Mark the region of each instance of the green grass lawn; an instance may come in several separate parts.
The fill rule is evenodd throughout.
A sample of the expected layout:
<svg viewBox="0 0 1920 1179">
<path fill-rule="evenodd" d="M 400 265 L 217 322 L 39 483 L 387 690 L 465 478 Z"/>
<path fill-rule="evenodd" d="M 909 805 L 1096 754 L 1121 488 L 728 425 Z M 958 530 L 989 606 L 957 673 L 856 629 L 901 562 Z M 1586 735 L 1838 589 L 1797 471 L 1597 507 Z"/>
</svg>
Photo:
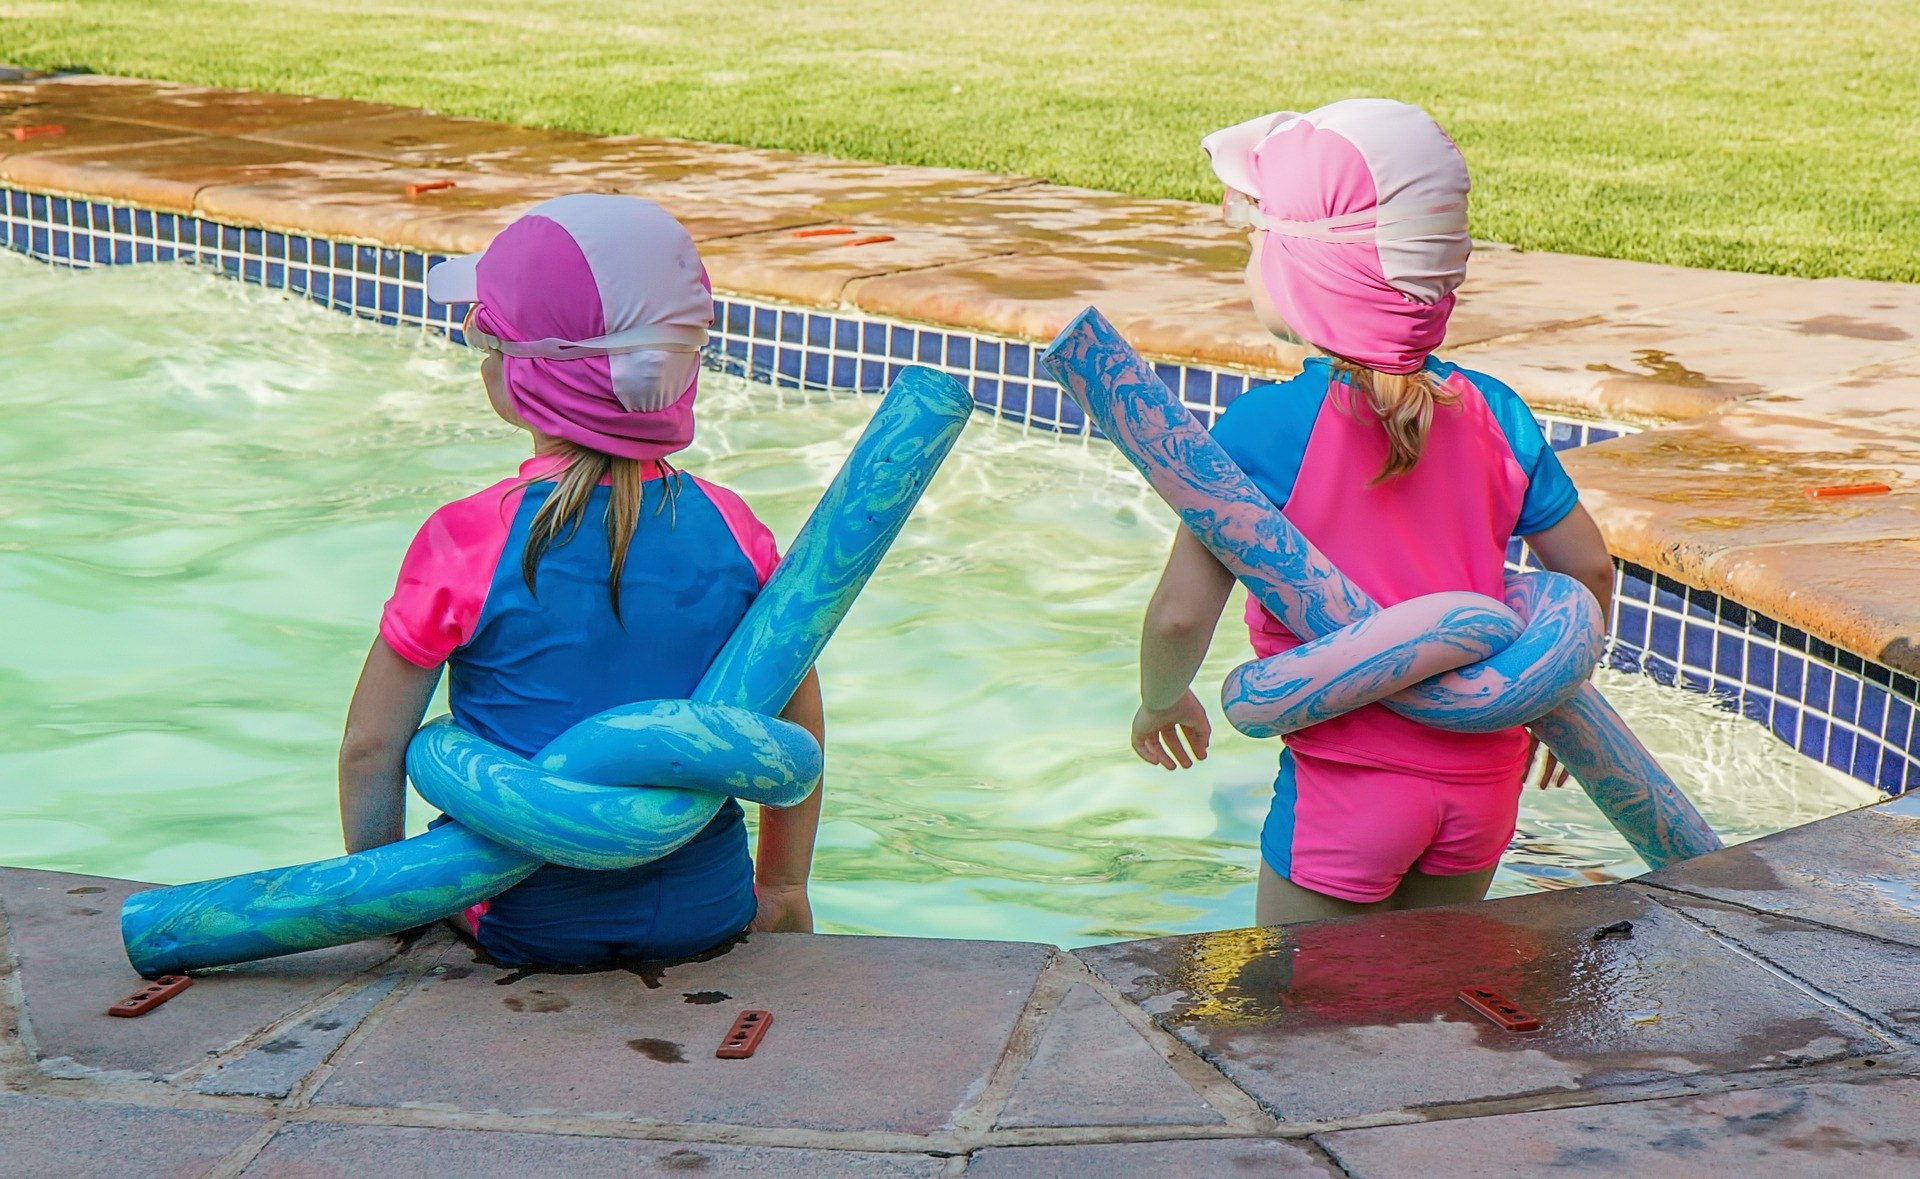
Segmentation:
<svg viewBox="0 0 1920 1179">
<path fill-rule="evenodd" d="M 515 0 L 0 0 L 0 61 L 424 105 L 447 112 L 607 133 L 656 133 L 890 161 L 995 169 L 1150 195 L 1210 199 L 1217 195 L 1196 145 L 1203 132 L 1275 108 L 1305 109 L 1341 97 L 1376 93 L 1425 104 L 1461 142 L 1475 174 L 1475 234 L 1522 247 L 1767 272 L 1920 280 L 1920 4 L 1912 0 L 1312 0 L 1285 3 L 1149 0 L 838 0 Z"/>
</svg>

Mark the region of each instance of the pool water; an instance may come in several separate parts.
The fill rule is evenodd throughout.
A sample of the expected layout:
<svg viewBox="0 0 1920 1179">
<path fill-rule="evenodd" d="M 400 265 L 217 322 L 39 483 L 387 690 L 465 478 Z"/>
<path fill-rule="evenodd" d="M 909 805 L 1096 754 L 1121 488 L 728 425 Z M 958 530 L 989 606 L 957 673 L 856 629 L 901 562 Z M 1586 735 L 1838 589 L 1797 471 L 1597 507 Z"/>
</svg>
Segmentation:
<svg viewBox="0 0 1920 1179">
<path fill-rule="evenodd" d="M 333 762 L 345 704 L 400 555 L 431 509 L 512 473 L 527 443 L 487 411 L 471 354 L 430 336 L 379 327 L 191 269 L 144 267 L 74 274 L 0 254 L 0 608 L 8 640 L 0 650 L 0 773 L 7 784 L 0 863 L 176 882 L 325 857 L 339 850 Z M 823 930 L 1043 940 L 1067 945 L 1246 924 L 1251 918 L 1257 840 L 1278 748 L 1221 729 L 1216 754 L 1199 769 L 1173 775 L 1137 762 L 1126 746 L 1138 622 L 1173 527 L 1171 516 L 1111 450 L 978 417 L 822 661 L 829 716 L 828 793 L 813 892 Z M 1742 840 L 1872 801 L 1874 791 L 1816 766 L 1710 702 L 1639 678 L 1604 675 L 1603 687 L 1727 839 Z M 783 540 L 790 539 L 860 431 L 874 399 L 791 394 L 707 375 L 698 440 L 683 465 L 740 490 Z M 1495 886 L 1501 894 L 1618 879 L 1642 867 L 1576 788 L 1527 794 L 1518 837 Z M 1203 675 L 1203 696 L 1247 653 L 1235 605 Z M 408 819 L 417 831 L 431 814 L 416 799 Z"/>
</svg>

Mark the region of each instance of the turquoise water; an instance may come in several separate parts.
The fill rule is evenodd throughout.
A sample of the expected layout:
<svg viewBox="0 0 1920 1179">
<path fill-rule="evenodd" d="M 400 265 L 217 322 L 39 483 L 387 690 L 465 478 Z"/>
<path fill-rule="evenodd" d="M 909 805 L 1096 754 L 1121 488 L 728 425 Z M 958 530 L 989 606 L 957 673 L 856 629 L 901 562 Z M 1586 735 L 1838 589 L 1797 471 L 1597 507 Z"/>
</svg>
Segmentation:
<svg viewBox="0 0 1920 1179">
<path fill-rule="evenodd" d="M 346 701 L 402 550 L 431 508 L 511 473 L 527 447 L 487 411 L 470 354 L 427 336 L 370 325 L 204 273 L 169 267 L 66 273 L 0 254 L 0 618 L 0 772 L 6 783 L 0 863 L 176 882 L 328 856 L 339 849 L 332 764 Z M 822 662 L 829 712 L 828 797 L 813 890 L 825 930 L 1089 942 L 1243 924 L 1251 918 L 1255 846 L 1277 749 L 1227 732 L 1203 768 L 1172 775 L 1134 761 L 1124 741 L 1134 701 L 1134 634 L 1173 526 L 1169 515 L 1111 451 L 978 418 Z M 1812 765 L 1709 702 L 1636 678 L 1607 676 L 1602 684 L 1724 835 L 1741 840 L 1873 800 L 1874 792 Z M 684 465 L 742 492 L 784 541 L 792 536 L 871 412 L 872 399 L 803 397 L 708 375 L 698 439 Z M 1519 839 L 1495 887 L 1505 893 L 1616 878 L 1642 869 L 1577 789 L 1527 794 Z M 1204 675 L 1208 692 L 1246 652 L 1235 605 Z"/>
</svg>

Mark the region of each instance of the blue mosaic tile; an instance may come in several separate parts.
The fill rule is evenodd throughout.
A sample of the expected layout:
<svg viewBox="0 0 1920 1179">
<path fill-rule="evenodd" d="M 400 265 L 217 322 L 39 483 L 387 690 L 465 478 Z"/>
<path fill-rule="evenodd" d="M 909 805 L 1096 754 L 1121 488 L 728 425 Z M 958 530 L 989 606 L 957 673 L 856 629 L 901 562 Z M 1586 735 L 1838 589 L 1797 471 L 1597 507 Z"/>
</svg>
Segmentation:
<svg viewBox="0 0 1920 1179">
<path fill-rule="evenodd" d="M 833 358 L 832 375 L 832 385 L 837 388 L 854 388 L 858 386 L 858 369 L 859 363 L 856 358 L 844 355 L 838 355 Z"/>
<path fill-rule="evenodd" d="M 1649 622 L 1650 614 L 1645 606 L 1627 603 L 1622 603 L 1615 607 L 1616 633 L 1620 640 L 1637 648 L 1646 648 L 1649 644 Z"/>
<path fill-rule="evenodd" d="M 1802 713 L 1799 737 L 1796 746 L 1800 752 L 1817 760 L 1824 761 L 1826 749 L 1828 727 L 1825 720 L 1811 713 Z"/>
<path fill-rule="evenodd" d="M 1680 658 L 1681 640 L 1681 624 L 1678 619 L 1662 614 L 1651 614 L 1651 620 L 1648 650 L 1668 660 L 1676 661 Z"/>
<path fill-rule="evenodd" d="M 803 377 L 810 387 L 827 387 L 831 384 L 830 358 L 825 352 L 810 350 L 806 354 L 806 364 Z"/>
<path fill-rule="evenodd" d="M 946 336 L 945 364 L 950 368 L 968 370 L 973 368 L 973 342 L 971 338 L 955 333 L 951 333 Z"/>
<path fill-rule="evenodd" d="M 781 309 L 778 316 L 778 337 L 783 343 L 801 343 L 804 337 L 805 321 L 804 313 Z"/>
<path fill-rule="evenodd" d="M 1764 643 L 1751 642 L 1745 644 L 1746 656 L 1746 664 L 1743 677 L 1748 684 L 1761 688 L 1770 689 L 1774 686 L 1774 650 Z"/>
<path fill-rule="evenodd" d="M 1776 700 L 1773 706 L 1772 714 L 1769 726 L 1774 735 L 1791 747 L 1797 744 L 1801 712 L 1798 707 L 1783 700 Z"/>
<path fill-rule="evenodd" d="M 1805 704 L 1823 711 L 1827 710 L 1833 683 L 1833 674 L 1831 669 L 1824 664 L 1809 659 L 1806 664 L 1803 690 L 1800 697 Z"/>
<path fill-rule="evenodd" d="M 1740 714 L 1747 719 L 1763 725 L 1767 724 L 1771 716 L 1772 702 L 1770 698 L 1756 691 L 1742 691 L 1738 702 Z"/>
<path fill-rule="evenodd" d="M 888 338 L 885 354 L 892 358 L 902 360 L 911 360 L 914 356 L 914 329 L 895 325 L 887 328 Z"/>
<path fill-rule="evenodd" d="M 1861 682 L 1845 675 L 1835 675 L 1832 681 L 1832 702 L 1829 714 L 1835 719 L 1855 724 L 1859 718 Z"/>
<path fill-rule="evenodd" d="M 1855 752 L 1855 736 L 1851 731 L 1836 724 L 1828 726 L 1827 744 L 1824 754 L 1826 764 L 1844 770 L 1850 770 Z"/>
<path fill-rule="evenodd" d="M 1803 679 L 1807 664 L 1803 656 L 1781 651 L 1776 657 L 1774 690 L 1780 696 L 1798 701 L 1804 698 Z"/>
<path fill-rule="evenodd" d="M 1688 622 L 1683 625 L 1683 648 L 1682 661 L 1690 667 L 1708 669 L 1713 668 L 1715 630 L 1710 626 Z"/>
<path fill-rule="evenodd" d="M 1881 754 L 1881 750 L 1877 743 L 1863 738 L 1856 740 L 1852 758 L 1849 764 L 1837 766 L 1858 780 L 1871 783 L 1875 781 Z"/>
</svg>

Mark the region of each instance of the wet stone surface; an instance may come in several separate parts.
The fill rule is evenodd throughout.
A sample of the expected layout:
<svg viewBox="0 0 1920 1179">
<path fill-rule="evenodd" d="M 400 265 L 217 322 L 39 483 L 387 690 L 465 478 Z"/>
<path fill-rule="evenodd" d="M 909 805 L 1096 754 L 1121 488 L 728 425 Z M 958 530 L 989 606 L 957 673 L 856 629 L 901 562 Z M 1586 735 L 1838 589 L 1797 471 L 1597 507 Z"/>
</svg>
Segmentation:
<svg viewBox="0 0 1920 1179">
<path fill-rule="evenodd" d="M 1640 879 L 1645 884 L 1920 947 L 1920 795 L 1864 809 L 1665 868 Z"/>
<path fill-rule="evenodd" d="M 1560 1090 L 1577 1090 L 1682 1075 L 1794 1066 L 1887 1049 L 1885 1042 L 1664 909 L 1617 885 L 1504 899 L 1476 906 L 1386 914 L 1279 929 L 1240 930 L 1078 950 L 1085 962 L 1284 1120 L 1311 1121 Z M 1540 1019 L 1538 1033 L 1505 1032 L 1460 1003 L 1458 992 L 1467 987 L 1488 987 Z M 1624 919 L 1634 925 L 1631 938 L 1594 941 L 1594 931 Z"/>
<path fill-rule="evenodd" d="M 1724 1177 L 1797 1179 L 1814 1175 L 1910 1176 L 1920 1171 L 1920 1081 L 1899 1078 L 1871 1083 L 1788 1085 L 1703 1096 L 1359 1130 L 1316 1136 L 1315 1140 L 1354 1177 L 1419 1175 L 1424 1179 L 1482 1179 L 1562 1174 L 1720 1179 Z"/>
<path fill-rule="evenodd" d="M 105 1008 L 145 984 L 128 963 L 121 945 L 118 915 L 123 898 L 148 886 L 114 879 L 0 868 L 0 907 L 5 913 L 8 948 L 18 973 L 25 1006 L 24 1031 L 42 1069 L 58 1074 L 95 1070 L 164 1076 L 179 1073 L 291 1014 L 395 955 L 395 939 L 381 939 L 200 974 L 192 987 L 160 1007 L 134 1019 L 106 1017 Z"/>
<path fill-rule="evenodd" d="M 859 1179 L 935 1175 L 945 1172 L 946 1161 L 923 1154 L 781 1148 L 401 1127 L 348 1126 L 307 1123 L 288 1126 L 276 1135 L 243 1174 L 250 1176 L 340 1177 L 344 1179 L 461 1176 L 465 1179 L 522 1179 L 526 1176 L 547 1175 L 595 1179 L 657 1174 L 847 1176 Z"/>
<path fill-rule="evenodd" d="M 197 1110 L 161 1109 L 100 1101 L 0 1094 L 0 1179 L 45 1179 L 49 1177 L 109 1175 L 122 1179 L 200 1176 L 267 1124 L 265 1118 Z"/>
<path fill-rule="evenodd" d="M 446 951 L 442 965 L 390 1010 L 378 1027 L 335 1060 L 335 1071 L 316 1093 L 315 1104 L 560 1114 L 769 1127 L 928 1133 L 949 1125 L 970 1106 L 1002 1053 L 1052 948 L 1036 944 L 762 934 L 702 962 L 590 973 L 531 973 L 477 964 L 464 946 Z M 774 1022 L 751 1059 L 719 1061 L 714 1054 L 736 1016 L 744 1009 L 768 1009 Z M 719 1002 L 687 1001 L 716 991 L 729 997 Z"/>
</svg>

